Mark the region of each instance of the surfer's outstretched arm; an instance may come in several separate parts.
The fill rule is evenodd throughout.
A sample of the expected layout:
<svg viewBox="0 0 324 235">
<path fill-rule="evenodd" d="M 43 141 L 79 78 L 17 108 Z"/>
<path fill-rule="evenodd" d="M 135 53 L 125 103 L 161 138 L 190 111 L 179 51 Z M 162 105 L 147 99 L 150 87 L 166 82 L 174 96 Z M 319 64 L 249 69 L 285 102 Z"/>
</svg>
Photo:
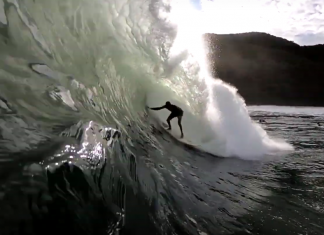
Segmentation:
<svg viewBox="0 0 324 235">
<path fill-rule="evenodd" d="M 160 110 L 166 108 L 165 105 L 164 106 L 152 108 L 149 109 L 153 110 Z"/>
</svg>

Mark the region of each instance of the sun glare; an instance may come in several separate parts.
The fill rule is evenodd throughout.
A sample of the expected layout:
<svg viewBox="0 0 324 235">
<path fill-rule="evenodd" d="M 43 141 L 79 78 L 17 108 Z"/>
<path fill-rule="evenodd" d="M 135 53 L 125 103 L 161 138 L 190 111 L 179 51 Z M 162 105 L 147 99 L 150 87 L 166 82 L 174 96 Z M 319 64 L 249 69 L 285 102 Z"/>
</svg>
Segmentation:
<svg viewBox="0 0 324 235">
<path fill-rule="evenodd" d="M 200 63 L 205 61 L 205 54 L 201 36 L 204 33 L 203 28 L 202 16 L 202 12 L 195 9 L 189 0 L 179 0 L 175 1 L 172 1 L 171 7 L 171 11 L 169 19 L 171 23 L 176 25 L 177 29 L 177 35 L 172 47 L 170 51 L 170 56 L 179 55 L 185 51 L 189 53 L 188 59 L 184 62 L 192 62 L 192 60 L 198 61 Z"/>
<path fill-rule="evenodd" d="M 199 35 L 202 33 L 200 29 L 201 19 L 200 15 L 201 13 L 194 9 L 188 0 L 179 0 L 172 2 L 172 6 L 170 16 L 170 21 L 177 26 L 177 37 L 175 42 L 177 49 L 182 49 L 186 48 L 186 49 L 190 48 L 190 45 L 194 43 L 193 40 L 194 40 L 193 35 Z"/>
<path fill-rule="evenodd" d="M 201 36 L 205 33 L 215 33 L 220 34 L 239 33 L 255 31 L 264 32 L 275 30 L 279 20 L 283 20 L 271 6 L 267 8 L 263 1 L 255 0 L 245 0 L 244 3 L 240 0 L 171 0 L 171 11 L 168 16 L 169 22 L 177 27 L 177 35 L 170 52 L 170 56 L 176 56 L 186 52 L 193 56 L 191 59 L 190 57 L 183 63 L 194 60 L 199 61 L 200 65 L 204 66 L 205 56 L 206 55 Z M 271 22 L 268 21 L 272 18 Z"/>
</svg>

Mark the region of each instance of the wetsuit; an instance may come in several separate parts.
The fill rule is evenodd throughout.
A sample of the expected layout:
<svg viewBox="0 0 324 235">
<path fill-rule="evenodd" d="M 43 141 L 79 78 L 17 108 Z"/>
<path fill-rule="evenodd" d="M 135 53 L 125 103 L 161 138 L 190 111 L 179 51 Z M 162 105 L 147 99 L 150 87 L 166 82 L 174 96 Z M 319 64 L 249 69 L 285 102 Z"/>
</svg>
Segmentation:
<svg viewBox="0 0 324 235">
<path fill-rule="evenodd" d="M 168 109 L 171 113 L 167 119 L 167 122 L 169 126 L 169 130 L 171 130 L 171 126 L 170 122 L 173 118 L 177 117 L 178 119 L 178 124 L 180 128 L 181 132 L 181 139 L 183 136 L 183 134 L 181 122 L 183 114 L 183 110 L 179 107 L 175 105 L 173 105 L 169 103 L 161 107 L 151 108 L 149 109 L 154 110 Z"/>
</svg>

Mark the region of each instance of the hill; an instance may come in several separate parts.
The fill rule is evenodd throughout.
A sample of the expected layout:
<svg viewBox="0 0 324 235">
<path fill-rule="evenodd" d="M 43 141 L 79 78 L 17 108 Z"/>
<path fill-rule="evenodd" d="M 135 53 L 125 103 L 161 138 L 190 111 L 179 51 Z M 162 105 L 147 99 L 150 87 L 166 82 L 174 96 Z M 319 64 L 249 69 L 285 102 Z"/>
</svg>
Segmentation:
<svg viewBox="0 0 324 235">
<path fill-rule="evenodd" d="M 264 33 L 244 33 L 242 34 L 231 34 L 227 35 L 205 34 L 204 36 L 209 48 L 208 58 L 209 60 L 209 65 L 213 75 L 235 86 L 246 101 L 247 105 L 264 105 L 268 104 L 275 105 L 314 106 L 324 106 L 324 45 L 308 46 L 300 46 L 293 42 Z"/>
</svg>

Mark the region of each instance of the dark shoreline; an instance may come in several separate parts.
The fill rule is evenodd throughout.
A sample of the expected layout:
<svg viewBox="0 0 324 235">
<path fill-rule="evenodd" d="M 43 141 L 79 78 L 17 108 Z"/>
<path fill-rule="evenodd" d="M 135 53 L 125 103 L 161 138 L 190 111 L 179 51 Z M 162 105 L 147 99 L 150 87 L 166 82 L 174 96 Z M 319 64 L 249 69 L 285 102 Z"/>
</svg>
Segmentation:
<svg viewBox="0 0 324 235">
<path fill-rule="evenodd" d="M 242 34 L 230 34 L 226 35 L 206 34 L 204 36 L 209 48 L 209 52 L 208 56 L 210 68 L 214 77 L 218 77 L 224 81 L 234 86 L 238 89 L 238 93 L 243 97 L 248 105 L 269 105 L 292 106 L 305 106 L 324 107 L 324 45 L 302 46 L 290 41 L 264 33 L 244 33 Z"/>
</svg>

